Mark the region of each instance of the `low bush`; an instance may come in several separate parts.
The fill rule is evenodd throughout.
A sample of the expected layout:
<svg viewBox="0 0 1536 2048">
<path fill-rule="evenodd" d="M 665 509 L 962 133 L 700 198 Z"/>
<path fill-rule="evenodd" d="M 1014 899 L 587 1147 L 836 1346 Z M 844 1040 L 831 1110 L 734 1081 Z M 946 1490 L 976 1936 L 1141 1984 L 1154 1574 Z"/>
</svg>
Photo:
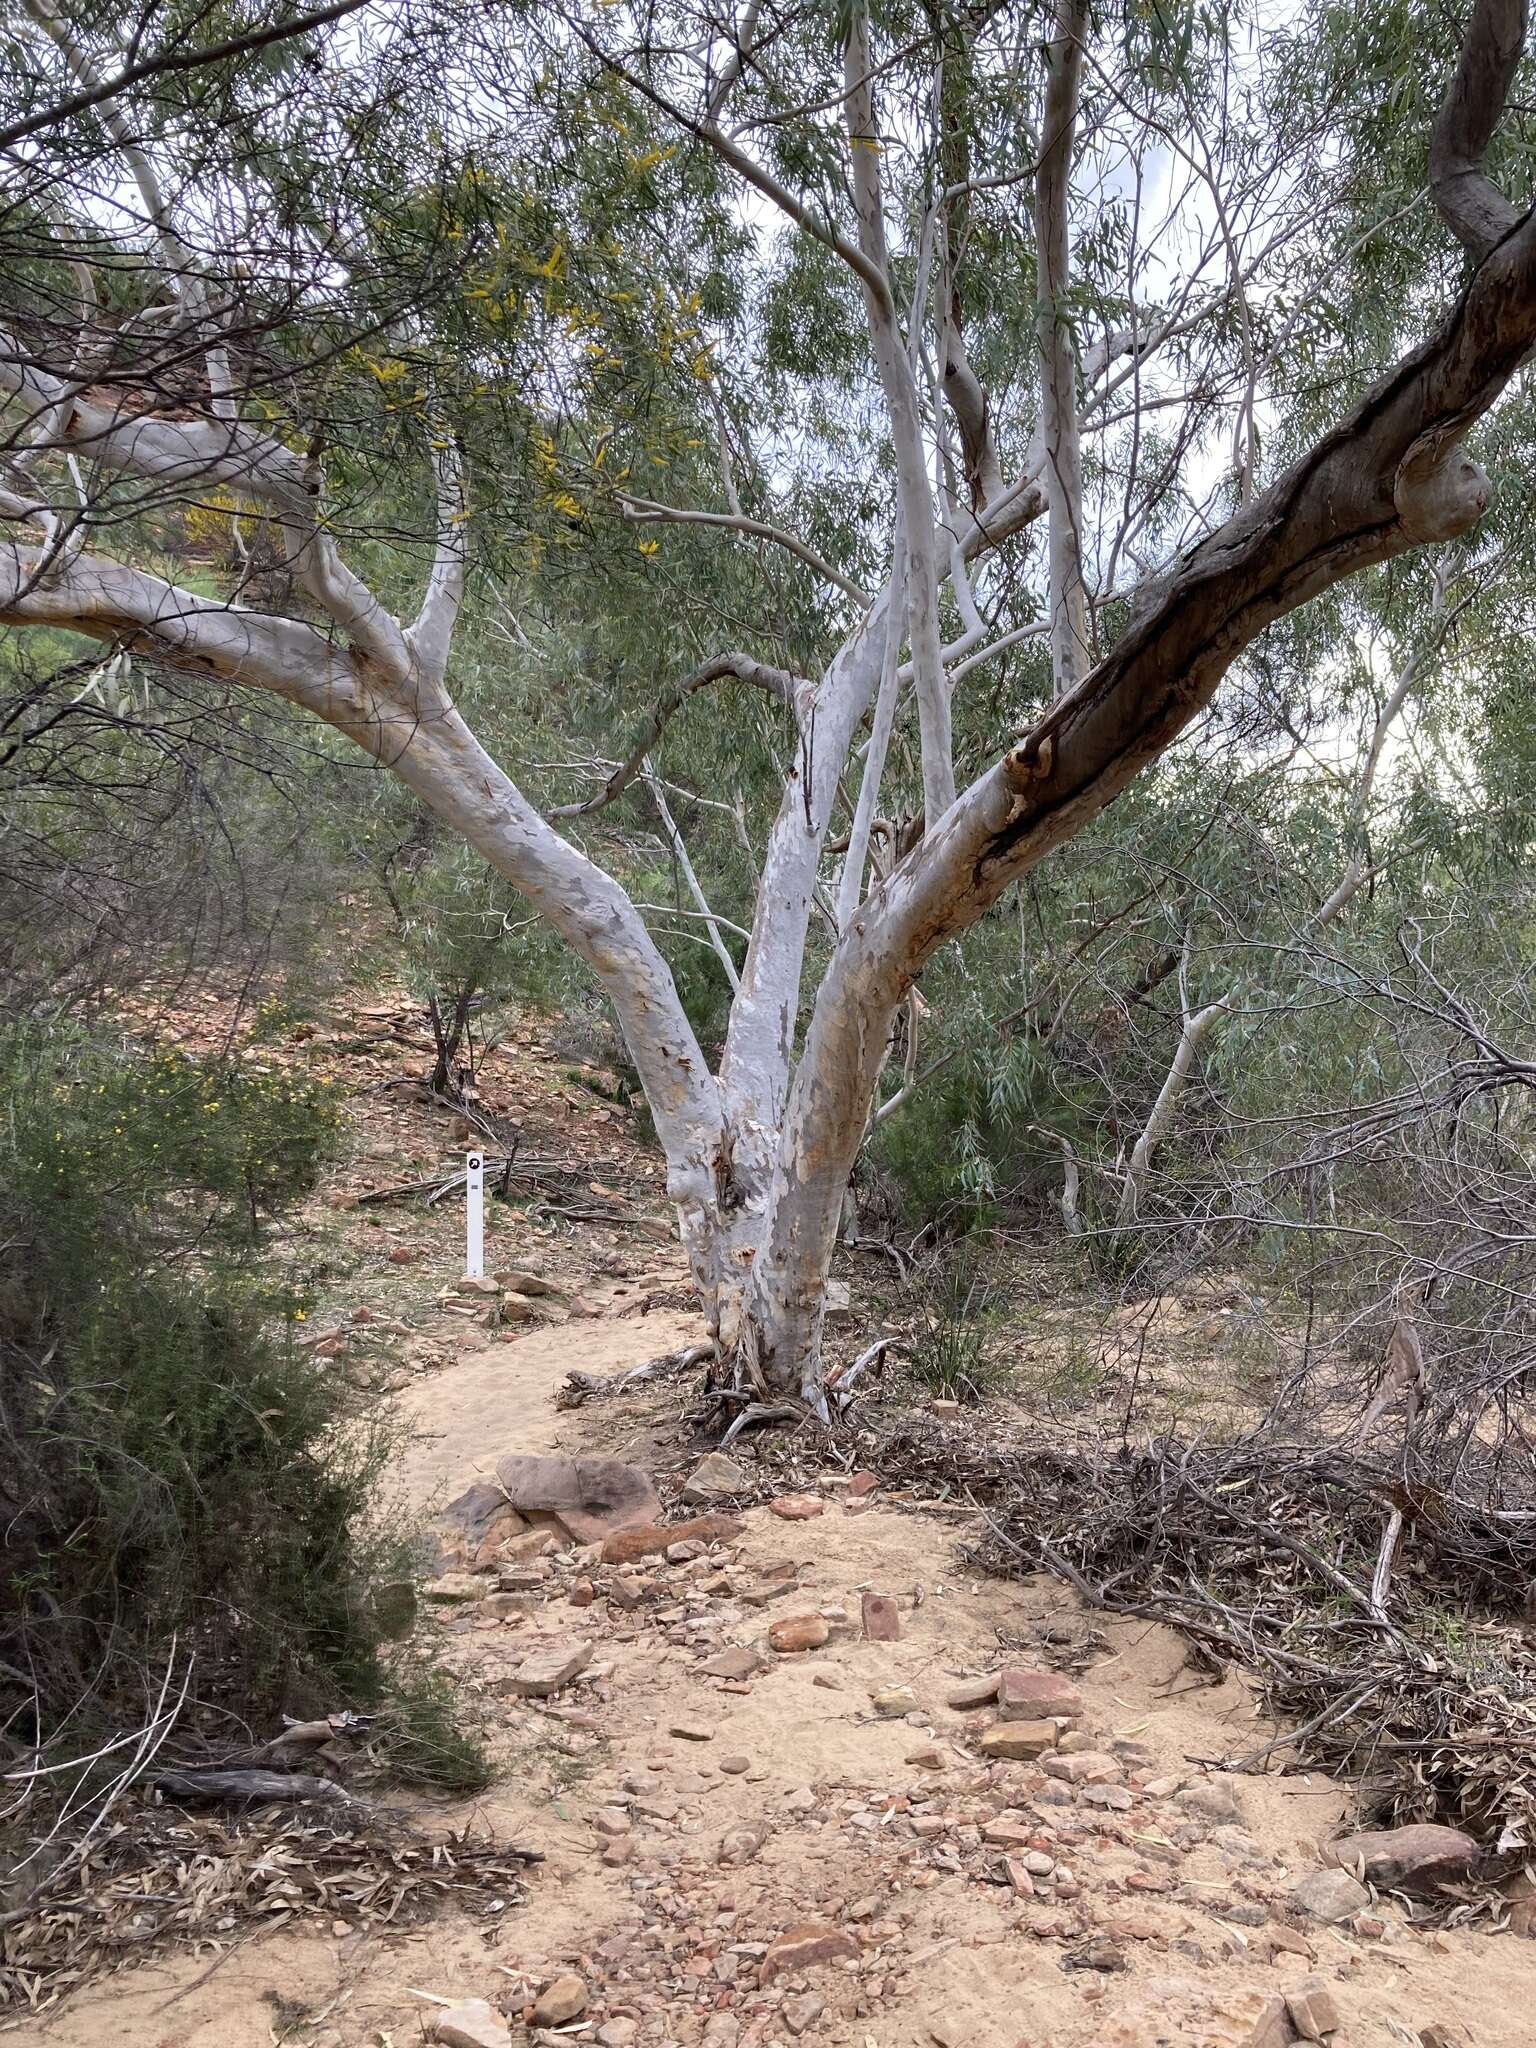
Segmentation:
<svg viewBox="0 0 1536 2048">
<path fill-rule="evenodd" d="M 275 1273 L 262 1239 L 272 1213 L 310 1185 L 337 1129 L 338 1107 L 327 1089 L 275 1067 L 109 1048 L 82 1039 L 16 1034 L 3 1046 L 7 1118 L 0 1130 L 0 1506 L 8 1533 L 0 1585 L 0 1733 L 17 1753 L 48 1748 L 65 1730 L 70 1753 L 87 1751 L 91 1729 L 143 1708 L 145 1672 L 164 1668 L 172 1639 L 192 1662 L 191 1711 L 210 1734 L 270 1728 L 280 1708 L 300 1715 L 377 1702 L 387 1691 L 369 1588 L 409 1569 L 403 1543 L 374 1513 L 394 1426 L 355 1404 L 344 1379 L 303 1351 L 304 1303 Z"/>
</svg>

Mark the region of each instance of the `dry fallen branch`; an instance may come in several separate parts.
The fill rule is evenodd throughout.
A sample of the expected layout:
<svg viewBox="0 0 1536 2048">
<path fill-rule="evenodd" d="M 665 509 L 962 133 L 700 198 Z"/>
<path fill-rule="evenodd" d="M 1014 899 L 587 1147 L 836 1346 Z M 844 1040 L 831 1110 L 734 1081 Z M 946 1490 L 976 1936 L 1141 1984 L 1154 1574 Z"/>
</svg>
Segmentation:
<svg viewBox="0 0 1536 2048">
<path fill-rule="evenodd" d="M 986 1518 L 974 1558 L 999 1573 L 1050 1570 L 1103 1612 L 1158 1619 L 1184 1635 L 1216 1669 L 1230 1662 L 1255 1677 L 1264 1707 L 1291 1729 L 1253 1754 L 1221 1760 L 1246 1770 L 1278 1755 L 1355 1784 L 1366 1815 L 1387 1824 L 1429 1820 L 1461 1827 L 1482 1843 L 1498 1875 L 1536 1839 L 1536 1645 L 1523 1622 L 1523 1598 L 1536 1573 L 1536 1522 L 1493 1496 L 1473 1504 L 1447 1450 L 1430 1440 L 1390 1456 L 1350 1445 L 1309 1443 L 1270 1427 L 1222 1444 L 1162 1438 L 1141 1447 L 1043 1438 L 1005 1449 L 911 1419 L 860 1444 L 860 1456 L 892 1484 L 968 1495 Z M 1464 1897 L 1448 1908 L 1455 1917 L 1489 1909 L 1497 1901 Z"/>
<path fill-rule="evenodd" d="M 169 1806 L 122 1811 L 36 1910 L 0 1927 L 0 2032 L 24 2028 L 86 1978 L 173 1948 L 227 1949 L 255 1928 L 300 1918 L 377 1929 L 412 1926 L 447 1904 L 494 1920 L 525 1897 L 520 1868 L 538 1854 L 464 1834 L 428 1838 L 397 1818 L 348 1807 L 344 1813 L 273 1809 L 235 1816 L 188 1815 Z"/>
</svg>

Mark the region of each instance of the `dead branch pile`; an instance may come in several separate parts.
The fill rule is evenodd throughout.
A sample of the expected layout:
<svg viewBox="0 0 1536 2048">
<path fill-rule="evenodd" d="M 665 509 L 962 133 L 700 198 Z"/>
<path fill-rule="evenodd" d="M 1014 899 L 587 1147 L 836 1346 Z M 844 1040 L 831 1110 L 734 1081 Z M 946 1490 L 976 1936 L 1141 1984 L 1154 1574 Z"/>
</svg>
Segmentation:
<svg viewBox="0 0 1536 2048">
<path fill-rule="evenodd" d="M 1527 1593 L 1536 1582 L 1536 1514 L 1477 1503 L 1414 1463 L 1261 1433 L 1219 1444 L 1163 1439 L 1116 1448 L 1096 1441 L 1031 1441 L 1001 1449 L 912 1419 L 860 1445 L 888 1482 L 971 1497 L 985 1512 L 988 1530 L 973 1554 L 982 1565 L 1007 1573 L 1046 1568 L 1072 1583 L 1095 1607 L 1165 1621 L 1183 1634 L 1209 1669 L 1233 1662 L 1257 1677 L 1265 1707 L 1292 1730 L 1259 1752 L 1218 1760 L 1247 1769 L 1279 1754 L 1355 1783 L 1367 1815 L 1387 1823 L 1434 1820 L 1463 1828 L 1497 1856 L 1510 1859 L 1536 1842 L 1536 1630 L 1525 1624 Z"/>
<path fill-rule="evenodd" d="M 89 1977 L 177 1946 L 221 1953 L 255 1929 L 307 1918 L 378 1930 L 414 1925 L 448 1902 L 487 1919 L 496 1917 L 526 1896 L 519 1871 L 527 1853 L 466 1834 L 430 1839 L 394 1817 L 351 1807 L 323 1812 L 266 1809 L 233 1817 L 192 1816 L 173 1808 L 146 1806 L 124 1811 L 97 1834 L 36 1906 L 0 1916 L 0 2033 L 24 2026 Z"/>
</svg>

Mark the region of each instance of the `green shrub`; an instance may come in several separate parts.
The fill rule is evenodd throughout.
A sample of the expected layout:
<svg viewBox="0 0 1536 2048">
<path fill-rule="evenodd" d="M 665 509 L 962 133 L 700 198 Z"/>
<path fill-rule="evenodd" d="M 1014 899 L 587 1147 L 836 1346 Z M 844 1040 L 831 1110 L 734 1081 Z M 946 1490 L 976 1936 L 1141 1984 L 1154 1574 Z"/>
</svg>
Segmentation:
<svg viewBox="0 0 1536 2048">
<path fill-rule="evenodd" d="M 386 1691 L 368 1593 L 372 1581 L 404 1569 L 400 1539 L 375 1529 L 380 1477 L 393 1450 L 392 1425 L 355 1403 L 343 1377 L 299 1349 L 303 1315 L 293 1288 L 274 1279 L 261 1244 L 263 1218 L 310 1184 L 336 1130 L 337 1106 L 328 1091 L 273 1069 L 16 1035 L 4 1047 L 7 1115 L 0 1133 L 0 1499 L 8 1536 L 0 1581 L 0 1721 L 16 1738 L 46 1742 L 86 1699 L 100 1717 L 142 1707 L 144 1669 L 162 1668 L 171 1636 L 196 1659 L 192 1696 L 261 1727 L 282 1708 L 302 1714 L 376 1702 Z"/>
<path fill-rule="evenodd" d="M 910 1375 L 933 1397 L 970 1403 L 1006 1389 L 1012 1377 L 1010 1368 L 993 1350 L 995 1329 L 1002 1305 L 992 1284 L 982 1274 L 977 1256 L 963 1244 L 939 1262 L 923 1295 L 909 1363 Z"/>
</svg>

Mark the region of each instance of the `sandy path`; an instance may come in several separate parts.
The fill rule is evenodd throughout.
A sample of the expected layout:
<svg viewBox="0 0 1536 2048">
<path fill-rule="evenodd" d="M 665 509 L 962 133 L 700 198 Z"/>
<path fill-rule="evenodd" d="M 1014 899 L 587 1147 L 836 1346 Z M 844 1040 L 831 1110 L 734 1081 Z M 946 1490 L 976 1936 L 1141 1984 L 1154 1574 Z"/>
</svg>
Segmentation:
<svg viewBox="0 0 1536 2048">
<path fill-rule="evenodd" d="M 594 2024 L 633 2018 L 637 2043 L 736 2048 L 804 2039 L 813 2048 L 1156 2048 L 1176 2042 L 1238 2048 L 1275 1990 L 1319 1969 L 1344 2015 L 1335 2048 L 1396 2048 L 1436 2021 L 1470 2048 L 1513 2048 L 1532 2039 L 1536 1944 L 1414 1932 L 1389 1905 L 1380 1938 L 1310 1928 L 1311 1954 L 1269 1954 L 1264 1928 L 1344 1807 L 1333 1787 L 1300 1779 L 1237 1780 L 1243 1825 L 1189 1831 L 1189 1813 L 1147 1792 L 1128 1813 L 1042 1805 L 1036 1820 L 1081 1884 L 1066 1937 L 1044 1931 L 1064 1908 L 976 1880 L 978 1857 L 966 1832 L 998 1811 L 967 1720 L 943 1704 L 959 1673 L 996 1665 L 1002 1648 L 1039 1662 L 1041 1628 L 1069 1624 L 1079 1640 L 1094 1627 L 1052 1583 L 1011 1586 L 970 1576 L 954 1556 L 962 1518 L 848 1510 L 836 1495 L 813 1521 L 750 1512 L 740 1555 L 754 1570 L 777 1558 L 801 1565 L 799 1589 L 761 1611 L 697 1589 L 712 1566 L 670 1568 L 656 1608 L 570 1610 L 557 1576 L 549 1622 L 592 1634 L 611 1675 L 575 1690 L 590 1727 L 508 1699 L 493 1703 L 503 1775 L 472 1813 L 547 1854 L 526 1906 L 490 1928 L 451 1916 L 394 1940 L 327 1930 L 248 1938 L 223 1958 L 180 1956 L 94 1986 L 26 2037 L 54 2048 L 97 2048 L 108 2031 L 133 2048 L 268 2048 L 275 2038 L 339 2048 L 400 2048 L 419 2039 L 425 2005 L 413 1992 L 489 1997 L 516 2012 L 527 1982 L 575 1966 L 592 1986 Z M 476 1351 L 416 1391 L 422 1434 L 401 1465 L 402 1484 L 420 1501 L 439 1499 L 507 1449 L 580 1449 L 586 1414 L 553 1406 L 567 1369 L 619 1370 L 693 1334 L 688 1318 L 655 1314 L 641 1319 L 566 1324 Z M 1257 1723 L 1242 1685 L 1200 1683 L 1166 1630 L 1112 1625 L 1081 1683 L 1095 1744 L 1142 1744 L 1141 1777 L 1198 1778 L 1193 1763 L 1253 1740 Z M 744 1692 L 725 1692 L 699 1668 L 711 1648 L 761 1641 L 775 1614 L 841 1607 L 856 1617 L 867 1587 L 897 1598 L 902 1639 L 866 1643 L 855 1628 L 810 1656 L 779 1659 Z M 733 1960 L 733 1943 L 760 1944 L 804 1919 L 859 1929 L 866 1957 L 792 1977 L 760 2011 L 755 1955 Z M 472 1688 L 517 1646 L 514 1629 L 448 1634 L 443 1647 Z M 635 1861 L 608 1868 L 593 1815 L 618 1803 L 634 1812 Z M 1107 1974 L 1063 1967 L 1087 1934 L 1107 1930 L 1126 1967 Z M 873 1716 L 871 1694 L 900 1683 L 913 1688 L 922 1726 Z M 948 1828 L 932 1840 L 963 1867 L 937 1868 L 902 1807 L 913 1802 Z M 744 1822 L 763 1831 L 762 1848 L 740 1867 L 716 1860 L 722 1839 Z M 1137 1869 L 1169 1881 L 1167 1894 L 1141 1897 L 1126 1882 Z M 624 1783 L 651 1771 L 653 1819 Z M 946 1768 L 930 1771 L 909 1760 L 937 1741 Z M 673 1737 L 684 1722 L 708 1731 L 708 1742 Z"/>
</svg>

